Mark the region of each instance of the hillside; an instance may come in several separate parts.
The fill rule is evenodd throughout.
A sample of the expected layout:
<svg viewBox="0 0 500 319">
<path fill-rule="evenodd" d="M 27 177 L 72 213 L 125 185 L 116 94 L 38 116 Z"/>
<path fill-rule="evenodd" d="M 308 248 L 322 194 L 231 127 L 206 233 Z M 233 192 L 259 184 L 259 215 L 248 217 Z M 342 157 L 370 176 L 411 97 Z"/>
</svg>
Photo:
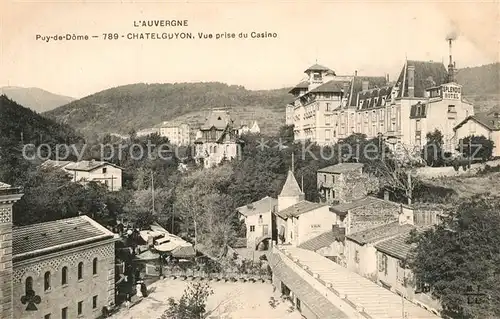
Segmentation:
<svg viewBox="0 0 500 319">
<path fill-rule="evenodd" d="M 0 95 L 0 181 L 18 185 L 23 175 L 27 173 L 32 158 L 25 158 L 23 155 L 23 145 L 32 144 L 38 146 L 42 144 L 49 146 L 40 149 L 44 157 L 50 149 L 51 155 L 55 154 L 57 144 L 72 144 L 78 142 L 81 138 L 73 129 L 68 126 L 59 124 L 49 119 L 42 116 L 35 112 L 16 103 L 4 95 Z M 35 157 L 39 161 L 44 159 Z M 33 153 L 27 154 L 31 157 Z"/>
<path fill-rule="evenodd" d="M 224 107 L 235 109 L 246 107 L 254 111 L 247 112 L 249 118 L 241 118 L 241 120 L 253 120 L 249 114 L 255 114 L 261 118 L 266 118 L 265 123 L 284 123 L 283 107 L 290 98 L 286 89 L 259 91 L 248 90 L 241 86 L 229 86 L 222 83 L 213 82 L 209 83 L 142 84 L 134 84 L 108 89 L 70 103 L 44 114 L 50 118 L 66 123 L 85 134 L 96 133 L 127 133 L 133 129 L 137 130 L 154 126 L 163 121 L 175 119 L 181 116 L 197 117 L 197 114 L 188 114 L 216 107 Z"/>
<path fill-rule="evenodd" d="M 2 87 L 0 90 L 0 95 L 3 94 L 19 104 L 29 108 L 35 111 L 40 113 L 48 111 L 71 102 L 75 100 L 74 98 L 59 95 L 37 88 L 9 87 Z"/>
<path fill-rule="evenodd" d="M 500 94 L 500 63 L 494 63 L 477 67 L 459 69 L 457 72 L 456 77 L 457 82 L 463 85 L 464 96 L 478 96 L 495 95 Z"/>
</svg>

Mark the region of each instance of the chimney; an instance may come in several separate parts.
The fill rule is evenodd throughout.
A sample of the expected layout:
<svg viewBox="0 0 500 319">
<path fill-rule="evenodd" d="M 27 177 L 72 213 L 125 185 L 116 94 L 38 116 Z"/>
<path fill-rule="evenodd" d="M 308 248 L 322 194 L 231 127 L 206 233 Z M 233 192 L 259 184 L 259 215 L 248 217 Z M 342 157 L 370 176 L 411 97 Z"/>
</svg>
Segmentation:
<svg viewBox="0 0 500 319">
<path fill-rule="evenodd" d="M 454 65 L 452 57 L 452 43 L 453 39 L 451 38 L 448 39 L 449 43 L 449 55 L 448 74 L 448 81 L 449 83 L 454 82 Z"/>
<path fill-rule="evenodd" d="M 356 78 L 357 74 L 357 70 L 356 69 L 354 75 Z"/>
<path fill-rule="evenodd" d="M 387 72 L 386 77 L 386 84 L 388 84 L 390 82 L 389 75 Z"/>
<path fill-rule="evenodd" d="M 362 91 L 367 91 L 369 87 L 369 81 L 363 81 L 362 84 Z"/>
<path fill-rule="evenodd" d="M 343 85 L 343 97 L 344 99 L 347 95 L 349 91 L 349 82 L 344 82 Z"/>
<path fill-rule="evenodd" d="M 408 96 L 411 98 L 415 97 L 414 96 L 415 77 L 415 66 L 411 65 L 408 65 Z"/>
</svg>

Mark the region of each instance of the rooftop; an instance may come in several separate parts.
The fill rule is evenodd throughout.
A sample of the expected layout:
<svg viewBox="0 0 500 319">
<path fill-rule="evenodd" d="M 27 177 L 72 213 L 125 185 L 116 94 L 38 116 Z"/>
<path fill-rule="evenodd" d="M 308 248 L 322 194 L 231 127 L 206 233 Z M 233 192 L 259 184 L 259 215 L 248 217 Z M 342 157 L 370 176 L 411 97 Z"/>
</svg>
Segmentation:
<svg viewBox="0 0 500 319">
<path fill-rule="evenodd" d="M 411 250 L 414 246 L 406 243 L 408 236 L 407 232 L 405 234 L 394 237 L 380 242 L 375 245 L 375 248 L 380 251 L 400 260 L 405 260 Z"/>
<path fill-rule="evenodd" d="M 103 161 L 97 161 L 93 160 L 87 161 L 82 161 L 76 162 L 66 161 L 46 160 L 42 165 L 42 167 L 55 168 L 63 168 L 67 170 L 78 171 L 85 171 L 87 172 L 92 171 L 100 167 L 108 165 L 121 169 L 121 168 L 113 164 Z"/>
<path fill-rule="evenodd" d="M 242 215 L 249 216 L 273 211 L 277 204 L 278 200 L 271 197 L 267 196 L 259 200 L 249 204 L 238 208 L 237 209 Z"/>
<path fill-rule="evenodd" d="M 294 176 L 293 172 L 289 169 L 288 174 L 286 180 L 284 184 L 281 192 L 279 196 L 296 196 L 303 195 L 303 193 L 298 184 Z"/>
<path fill-rule="evenodd" d="M 1 182 L 0 183 L 0 189 L 7 189 L 11 188 L 11 185 Z"/>
<path fill-rule="evenodd" d="M 431 87 L 439 86 L 447 82 L 448 78 L 448 74 L 444 64 L 440 62 L 418 61 L 408 60 L 403 67 L 398 79 L 396 83 L 399 84 L 400 89 L 397 97 L 408 97 L 408 66 L 415 66 L 414 77 L 414 97 L 425 97 L 425 90 Z"/>
<path fill-rule="evenodd" d="M 332 71 L 332 70 L 324 66 L 318 64 L 314 64 L 304 71 L 306 73 L 310 71 Z"/>
<path fill-rule="evenodd" d="M 13 245 L 12 250 L 14 258 L 19 258 L 23 259 L 55 251 L 81 245 L 95 241 L 114 238 L 114 234 L 87 216 L 79 216 L 77 217 L 47 222 L 17 227 L 13 227 Z"/>
<path fill-rule="evenodd" d="M 343 173 L 355 170 L 358 170 L 363 168 L 364 164 L 360 163 L 341 163 L 319 169 L 318 172 L 333 173 Z"/>
<path fill-rule="evenodd" d="M 322 248 L 329 246 L 337 240 L 343 240 L 340 238 L 343 231 L 339 228 L 336 232 L 330 230 L 308 240 L 299 245 L 298 247 L 301 248 L 313 251 L 316 251 Z M 345 230 L 344 233 L 345 235 Z"/>
<path fill-rule="evenodd" d="M 331 207 L 330 210 L 337 213 L 347 213 L 349 210 L 369 205 L 374 203 L 378 203 L 383 202 L 387 204 L 391 204 L 396 206 L 400 206 L 401 204 L 390 201 L 388 201 L 378 198 L 370 196 L 367 196 L 367 197 L 350 202 L 337 205 Z"/>
<path fill-rule="evenodd" d="M 282 258 L 289 258 L 289 260 L 303 267 L 307 266 L 307 271 L 311 274 L 318 274 L 318 283 L 326 284 L 331 284 L 332 293 L 339 296 L 345 296 L 344 300 L 362 308 L 366 314 L 372 318 L 401 318 L 402 308 L 402 304 L 400 296 L 353 272 L 314 252 L 308 250 L 286 246 L 285 251 L 290 255 Z M 408 314 L 408 318 L 430 319 L 439 317 L 416 305 L 410 302 L 404 302 L 404 311 Z"/>
<path fill-rule="evenodd" d="M 291 93 L 294 91 L 298 89 L 308 89 L 309 85 L 309 82 L 307 81 L 302 81 L 299 83 L 288 92 Z"/>
<path fill-rule="evenodd" d="M 282 258 L 279 254 L 269 254 L 270 258 L 269 262 L 274 274 L 290 289 L 292 290 L 303 303 L 307 305 L 310 310 L 319 318 L 330 319 L 339 319 L 348 318 L 348 316 L 335 306 L 312 286 L 291 268 L 285 264 Z"/>
<path fill-rule="evenodd" d="M 469 116 L 466 118 L 464 120 L 454 127 L 454 130 L 456 130 L 465 124 L 470 120 L 472 120 L 482 125 L 486 128 L 491 131 L 495 131 L 500 130 L 500 119 L 494 117 L 490 117 L 478 115 L 473 115 L 475 116 Z"/>
<path fill-rule="evenodd" d="M 328 206 L 328 204 L 324 203 L 317 203 L 311 202 L 304 200 L 301 201 L 281 211 L 276 212 L 277 215 L 282 218 L 285 219 L 289 217 L 296 217 L 308 212 L 316 209 L 321 207 Z"/>
<path fill-rule="evenodd" d="M 375 243 L 381 240 L 387 239 L 402 234 L 407 234 L 413 229 L 415 229 L 415 226 L 407 224 L 400 225 L 398 221 L 391 223 L 352 234 L 346 235 L 346 239 L 347 238 L 358 243 L 362 245 L 370 243 Z"/>
<path fill-rule="evenodd" d="M 331 92 L 338 93 L 344 92 L 343 91 L 345 81 L 340 81 L 332 80 L 322 84 L 308 92 L 313 93 L 327 93 Z"/>
</svg>

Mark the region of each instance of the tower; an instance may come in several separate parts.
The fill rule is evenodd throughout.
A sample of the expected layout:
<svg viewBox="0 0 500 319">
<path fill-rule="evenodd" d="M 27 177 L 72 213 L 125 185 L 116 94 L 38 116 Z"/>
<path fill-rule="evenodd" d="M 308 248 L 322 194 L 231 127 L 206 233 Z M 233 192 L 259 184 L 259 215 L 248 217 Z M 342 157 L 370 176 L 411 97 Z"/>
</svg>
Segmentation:
<svg viewBox="0 0 500 319">
<path fill-rule="evenodd" d="M 287 178 L 284 184 L 281 192 L 278 196 L 278 211 L 281 211 L 305 199 L 305 195 L 300 188 L 296 179 L 291 169 L 288 172 Z"/>
<path fill-rule="evenodd" d="M 13 274 L 12 253 L 12 205 L 19 200 L 22 196 L 19 189 L 0 182 L 0 288 L 0 318 L 10 319 L 13 318 L 13 295 L 12 278 Z"/>
</svg>

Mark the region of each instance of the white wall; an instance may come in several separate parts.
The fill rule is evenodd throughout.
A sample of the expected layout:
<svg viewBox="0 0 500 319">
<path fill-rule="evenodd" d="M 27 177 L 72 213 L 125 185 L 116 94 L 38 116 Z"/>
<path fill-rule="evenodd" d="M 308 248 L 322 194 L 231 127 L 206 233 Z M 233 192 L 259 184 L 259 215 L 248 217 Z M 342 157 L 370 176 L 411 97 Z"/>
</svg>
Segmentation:
<svg viewBox="0 0 500 319">
<path fill-rule="evenodd" d="M 304 242 L 325 232 L 332 229 L 332 225 L 336 223 L 336 215 L 329 211 L 329 206 L 324 206 L 311 211 L 300 215 L 297 220 L 298 228 L 298 233 L 296 237 L 297 246 Z"/>
</svg>

